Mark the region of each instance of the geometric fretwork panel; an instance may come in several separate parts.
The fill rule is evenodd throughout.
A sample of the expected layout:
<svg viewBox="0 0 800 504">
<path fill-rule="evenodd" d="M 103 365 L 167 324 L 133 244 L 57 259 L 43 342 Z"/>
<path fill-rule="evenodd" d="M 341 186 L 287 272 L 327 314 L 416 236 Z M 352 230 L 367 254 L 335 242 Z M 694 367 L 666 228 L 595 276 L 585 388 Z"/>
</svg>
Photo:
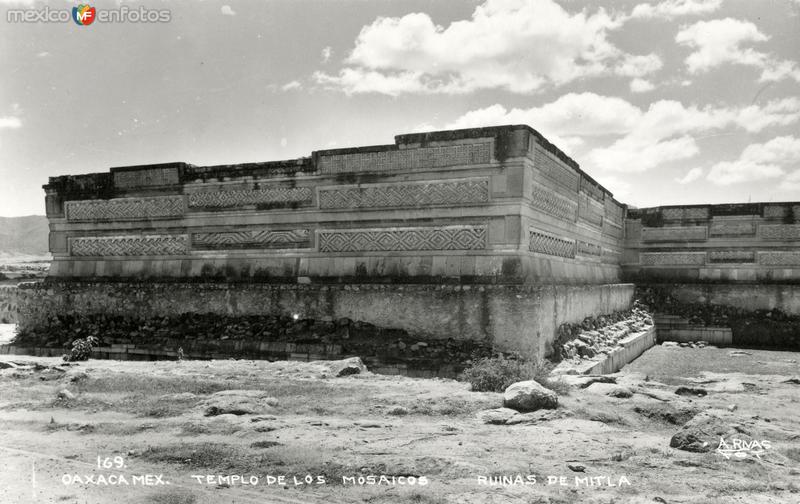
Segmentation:
<svg viewBox="0 0 800 504">
<path fill-rule="evenodd" d="M 403 150 L 320 155 L 318 167 L 321 174 L 331 174 L 351 172 L 386 171 L 399 171 L 423 169 L 458 165 L 483 164 L 491 162 L 491 143 L 487 142 L 472 144 L 463 144 Z"/>
<path fill-rule="evenodd" d="M 771 251 L 769 252 L 759 252 L 758 257 L 758 262 L 763 265 L 776 266 L 800 266 L 800 252 L 792 251 Z"/>
<path fill-rule="evenodd" d="M 471 203 L 480 203 L 488 201 L 488 179 L 457 182 L 443 182 L 397 185 L 364 186 L 357 188 L 335 189 L 320 189 L 319 194 L 319 202 L 320 208 L 357 208 L 382 207 L 423 206 L 447 204 L 452 205 Z"/>
<path fill-rule="evenodd" d="M 70 201 L 66 202 L 66 215 L 68 221 L 107 221 L 144 220 L 157 218 L 178 217 L 184 214 L 183 196 L 166 196 L 164 197 L 119 198 L 107 200 L 92 200 Z"/>
<path fill-rule="evenodd" d="M 275 249 L 309 247 L 309 229 L 294 229 L 292 230 L 250 230 L 240 231 L 196 233 L 192 234 L 192 248 L 197 249 L 211 250 L 218 249 L 235 249 L 256 248 Z"/>
<path fill-rule="evenodd" d="M 574 241 L 556 237 L 536 231 L 530 230 L 529 251 L 567 258 L 574 258 L 576 245 Z"/>
<path fill-rule="evenodd" d="M 534 183 L 532 191 L 532 198 L 531 203 L 533 207 L 559 219 L 571 222 L 575 222 L 578 205 L 577 202 L 557 194 L 552 190 Z"/>
<path fill-rule="evenodd" d="M 128 235 L 124 236 L 82 237 L 70 238 L 70 250 L 72 256 L 136 256 L 169 255 L 182 255 L 188 253 L 188 235 Z"/>
<path fill-rule="evenodd" d="M 641 253 L 641 265 L 705 265 L 706 257 L 706 252 L 656 252 L 654 253 Z"/>
<path fill-rule="evenodd" d="M 322 230 L 318 232 L 319 252 L 379 251 L 445 250 L 475 250 L 486 249 L 486 226 L 478 226 L 458 226 L 436 227 L 401 228 L 341 230 Z"/>
<path fill-rule="evenodd" d="M 189 207 L 220 208 L 264 204 L 310 203 L 312 198 L 312 189 L 307 187 L 276 187 L 271 188 L 252 190 L 241 190 L 198 192 L 188 194 Z"/>
</svg>

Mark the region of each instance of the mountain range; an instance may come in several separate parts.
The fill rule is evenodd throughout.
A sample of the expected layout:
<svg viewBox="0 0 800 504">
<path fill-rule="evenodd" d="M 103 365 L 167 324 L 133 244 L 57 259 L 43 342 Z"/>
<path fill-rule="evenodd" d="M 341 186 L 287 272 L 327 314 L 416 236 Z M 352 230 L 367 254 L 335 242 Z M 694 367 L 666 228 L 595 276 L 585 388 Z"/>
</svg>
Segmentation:
<svg viewBox="0 0 800 504">
<path fill-rule="evenodd" d="M 49 253 L 48 239 L 49 229 L 47 217 L 40 215 L 12 217 L 0 217 L 0 255 L 4 256 L 15 255 L 44 255 Z"/>
</svg>

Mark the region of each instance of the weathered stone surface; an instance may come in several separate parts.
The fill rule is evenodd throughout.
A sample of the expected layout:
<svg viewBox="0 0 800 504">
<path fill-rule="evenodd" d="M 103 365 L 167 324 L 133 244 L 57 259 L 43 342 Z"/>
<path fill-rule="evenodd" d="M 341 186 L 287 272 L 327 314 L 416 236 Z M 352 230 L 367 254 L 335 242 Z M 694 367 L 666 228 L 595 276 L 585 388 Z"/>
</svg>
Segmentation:
<svg viewBox="0 0 800 504">
<path fill-rule="evenodd" d="M 633 396 L 633 392 L 630 388 L 614 384 L 604 383 L 594 383 L 585 389 L 587 392 L 619 398 L 629 398 Z"/>
<path fill-rule="evenodd" d="M 338 361 L 332 361 L 327 364 L 334 376 L 340 377 L 349 375 L 358 374 L 368 371 L 366 367 L 359 357 L 350 358 Z"/>
<path fill-rule="evenodd" d="M 735 435 L 739 437 L 746 435 L 739 430 L 730 422 L 711 412 L 701 412 L 687 422 L 683 426 L 670 440 L 670 447 L 693 452 L 707 452 L 716 448 L 721 437 Z"/>
<path fill-rule="evenodd" d="M 529 412 L 544 408 L 551 409 L 558 407 L 558 397 L 556 393 L 546 388 L 535 381 L 531 380 L 514 383 L 505 390 L 504 395 L 504 406 L 521 412 Z"/>
<path fill-rule="evenodd" d="M 519 413 L 514 409 L 507 408 L 500 408 L 482 411 L 477 414 L 478 418 L 483 422 L 487 424 L 503 424 Z"/>
<path fill-rule="evenodd" d="M 259 415 L 272 412 L 277 404 L 277 400 L 271 397 L 265 392 L 257 390 L 226 390 L 214 394 L 201 404 L 205 416 L 215 416 L 227 414 L 238 415 Z"/>
</svg>

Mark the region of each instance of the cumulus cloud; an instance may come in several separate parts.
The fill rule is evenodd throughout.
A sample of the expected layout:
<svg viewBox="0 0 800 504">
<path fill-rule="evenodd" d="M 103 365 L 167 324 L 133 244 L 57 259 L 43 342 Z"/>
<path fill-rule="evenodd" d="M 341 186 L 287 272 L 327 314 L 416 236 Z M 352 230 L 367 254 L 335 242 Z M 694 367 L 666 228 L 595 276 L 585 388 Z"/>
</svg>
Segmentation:
<svg viewBox="0 0 800 504">
<path fill-rule="evenodd" d="M 779 185 L 779 189 L 787 191 L 800 191 L 800 169 L 798 169 L 788 175 L 783 179 Z"/>
<path fill-rule="evenodd" d="M 547 86 L 558 86 L 591 76 L 610 75 L 642 77 L 661 69 L 662 63 L 657 55 L 631 55 L 619 49 L 608 40 L 608 33 L 621 27 L 624 21 L 622 17 L 614 17 L 605 11 L 569 13 L 552 0 L 487 0 L 476 8 L 470 19 L 456 21 L 445 27 L 436 25 L 427 13 L 413 13 L 397 18 L 380 17 L 362 29 L 342 69 L 336 74 L 317 72 L 314 76 L 319 83 L 351 94 L 372 92 L 393 95 L 405 93 L 466 93 L 481 89 L 502 89 L 517 93 L 533 93 Z"/>
<path fill-rule="evenodd" d="M 784 126 L 800 122 L 800 99 L 792 98 L 771 101 L 764 105 L 750 105 L 742 107 L 700 107 L 671 100 L 661 100 L 651 103 L 647 109 L 642 109 L 621 98 L 604 96 L 593 93 L 569 93 L 550 103 L 536 107 L 507 109 L 498 104 L 468 112 L 449 124 L 446 128 L 462 128 L 486 125 L 514 124 L 521 123 L 530 124 L 558 146 L 568 152 L 584 145 L 590 139 L 602 145 L 589 150 L 582 158 L 587 166 L 608 171 L 629 172 L 644 172 L 664 163 L 692 158 L 700 152 L 695 137 L 729 128 L 739 128 L 753 134 L 773 126 Z"/>
<path fill-rule="evenodd" d="M 640 78 L 636 78 L 631 81 L 629 85 L 631 92 L 638 93 L 642 93 L 650 91 L 656 88 L 650 81 Z"/>
<path fill-rule="evenodd" d="M 679 44 L 690 47 L 694 50 L 685 60 L 688 71 L 693 74 L 705 72 L 725 64 L 736 64 L 756 67 L 762 71 L 760 81 L 764 82 L 775 81 L 790 78 L 800 81 L 800 70 L 794 62 L 775 58 L 768 54 L 746 46 L 748 44 L 765 42 L 770 38 L 759 31 L 753 23 L 729 18 L 698 22 L 679 31 L 675 39 Z"/>
<path fill-rule="evenodd" d="M 329 46 L 324 47 L 321 52 L 322 61 L 323 63 L 327 63 L 330 59 L 333 53 L 333 49 Z"/>
<path fill-rule="evenodd" d="M 286 91 L 294 90 L 302 88 L 302 84 L 298 81 L 294 80 L 287 83 L 281 87 L 281 90 Z"/>
<path fill-rule="evenodd" d="M 635 6 L 631 13 L 631 18 L 657 18 L 669 20 L 682 16 L 697 15 L 707 14 L 718 10 L 722 4 L 722 0 L 667 0 L 656 4 L 639 4 Z"/>
<path fill-rule="evenodd" d="M 703 168 L 695 167 L 688 171 L 683 177 L 674 179 L 676 182 L 683 185 L 694 181 L 700 178 L 703 174 Z"/>
<path fill-rule="evenodd" d="M 789 165 L 795 165 L 800 162 L 800 139 L 792 136 L 781 136 L 760 144 L 751 144 L 744 149 L 737 160 L 721 162 L 712 166 L 707 178 L 712 182 L 719 185 L 728 185 L 738 183 L 756 181 L 779 177 L 785 173 L 784 169 Z M 794 172 L 783 182 L 792 184 L 798 176 Z"/>
<path fill-rule="evenodd" d="M 22 124 L 20 119 L 18 117 L 10 116 L 0 117 L 0 129 L 15 129 L 20 128 Z"/>
<path fill-rule="evenodd" d="M 231 16 L 235 16 L 236 12 L 234 11 L 230 5 L 223 5 L 220 10 L 223 15 Z"/>
</svg>

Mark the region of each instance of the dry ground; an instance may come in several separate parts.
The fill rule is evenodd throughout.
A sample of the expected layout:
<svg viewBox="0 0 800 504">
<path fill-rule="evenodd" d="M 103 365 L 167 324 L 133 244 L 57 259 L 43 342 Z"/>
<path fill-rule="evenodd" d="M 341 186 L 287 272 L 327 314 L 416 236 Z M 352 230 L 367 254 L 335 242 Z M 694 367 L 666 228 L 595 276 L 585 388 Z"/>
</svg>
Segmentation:
<svg viewBox="0 0 800 504">
<path fill-rule="evenodd" d="M 617 381 L 637 391 L 631 398 L 612 398 L 587 388 L 572 387 L 553 419 L 511 426 L 482 424 L 475 413 L 502 405 L 501 394 L 469 392 L 466 384 L 448 380 L 414 379 L 366 374 L 335 378 L 323 364 L 251 361 L 124 362 L 95 360 L 57 370 L 58 359 L 2 356 L 2 362 L 40 363 L 39 369 L 4 369 L 0 374 L 0 502 L 200 504 L 205 503 L 259 503 L 344 502 L 441 504 L 482 502 L 497 503 L 800 503 L 800 428 L 800 386 L 786 379 L 800 374 L 797 354 L 789 352 L 655 347 L 619 374 Z M 733 414 L 754 426 L 773 445 L 768 457 L 727 460 L 715 453 L 691 453 L 669 448 L 670 438 L 693 412 L 714 408 L 724 410 L 736 404 Z M 247 390 L 236 395 L 250 414 L 205 416 L 210 395 L 224 390 Z M 343 478 L 361 475 L 413 476 L 427 478 L 428 485 L 344 485 Z M 81 484 L 69 480 L 123 474 L 130 483 L 134 475 L 153 474 L 149 486 Z M 259 485 L 200 483 L 193 476 L 228 475 L 259 476 Z M 479 483 L 479 476 L 536 476 L 536 485 L 489 485 Z M 678 396 L 673 391 L 684 384 L 706 388 L 706 397 Z M 326 484 L 294 485 L 293 476 L 302 481 L 307 476 L 325 478 Z M 125 467 L 98 468 L 97 457 L 116 459 Z M 599 476 L 601 485 L 576 484 L 575 477 Z M 286 484 L 267 484 L 267 476 L 287 476 Z M 64 388 L 75 397 L 57 398 Z"/>
</svg>

